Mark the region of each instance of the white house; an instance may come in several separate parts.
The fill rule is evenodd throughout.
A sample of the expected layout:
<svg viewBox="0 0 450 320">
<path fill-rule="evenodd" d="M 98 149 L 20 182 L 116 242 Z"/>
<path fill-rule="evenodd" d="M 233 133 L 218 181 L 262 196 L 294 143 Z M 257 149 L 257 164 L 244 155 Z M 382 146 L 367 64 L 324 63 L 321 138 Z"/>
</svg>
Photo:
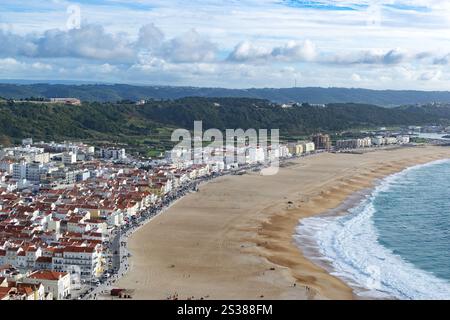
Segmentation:
<svg viewBox="0 0 450 320">
<path fill-rule="evenodd" d="M 397 138 L 395 137 L 386 137 L 385 139 L 385 143 L 389 145 L 392 144 L 397 144 Z"/>
<path fill-rule="evenodd" d="M 64 152 L 62 156 L 62 162 L 65 164 L 73 164 L 77 162 L 77 154 L 73 152 Z"/>
<path fill-rule="evenodd" d="M 247 162 L 251 164 L 259 162 L 263 162 L 265 158 L 265 153 L 263 148 L 255 147 L 257 148 L 253 147 L 248 149 L 248 153 Z"/>
<path fill-rule="evenodd" d="M 13 167 L 14 161 L 13 161 L 10 159 L 2 159 L 4 160 L 0 161 L 0 171 L 4 171 L 8 173 L 9 174 L 13 172 Z"/>
<path fill-rule="evenodd" d="M 41 270 L 33 273 L 29 275 L 26 279 L 27 283 L 39 284 L 41 283 L 44 287 L 44 291 L 52 293 L 54 299 L 61 300 L 67 298 L 71 291 L 71 287 L 70 274 L 65 272 L 58 272 L 46 270 Z"/>
<path fill-rule="evenodd" d="M 410 137 L 406 135 L 407 136 L 397 136 L 397 142 L 400 144 L 408 144 L 410 141 Z"/>
<path fill-rule="evenodd" d="M 376 137 L 372 137 L 371 140 L 372 145 L 383 145 L 385 142 L 384 138 L 380 136 L 374 136 Z"/>
<path fill-rule="evenodd" d="M 63 251 L 64 265 L 66 271 L 70 266 L 74 266 L 79 267 L 82 276 L 87 277 L 100 275 L 98 274 L 101 273 L 101 249 L 94 247 L 65 247 Z"/>
<path fill-rule="evenodd" d="M 311 152 L 315 150 L 315 144 L 312 142 L 307 142 L 305 143 L 304 144 L 304 152 L 309 153 L 307 152 Z"/>
</svg>

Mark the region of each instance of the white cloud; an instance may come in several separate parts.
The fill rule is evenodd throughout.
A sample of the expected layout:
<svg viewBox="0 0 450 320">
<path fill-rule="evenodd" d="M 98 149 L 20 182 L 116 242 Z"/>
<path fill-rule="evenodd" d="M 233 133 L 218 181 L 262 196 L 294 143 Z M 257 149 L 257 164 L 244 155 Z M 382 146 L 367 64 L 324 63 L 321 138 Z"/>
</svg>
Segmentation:
<svg viewBox="0 0 450 320">
<path fill-rule="evenodd" d="M 385 65 L 398 64 L 406 60 L 408 58 L 408 54 L 398 49 L 384 50 L 376 50 L 365 50 L 356 52 L 340 54 L 331 57 L 331 58 L 327 60 L 333 63 L 344 64 L 383 64 Z"/>
<path fill-rule="evenodd" d="M 40 62 L 36 62 L 31 64 L 32 68 L 39 70 L 45 70 L 50 71 L 54 68 L 49 64 L 48 64 Z"/>
<path fill-rule="evenodd" d="M 127 61 L 132 58 L 134 54 L 133 50 L 129 46 L 128 39 L 124 36 L 115 34 L 107 33 L 102 26 L 94 25 L 86 25 L 79 29 L 72 29 L 68 31 L 52 30 L 46 31 L 42 37 L 38 38 L 36 42 L 37 46 L 37 51 L 30 56 L 45 57 L 66 57 L 85 58 L 98 60 L 123 61 Z"/>
<path fill-rule="evenodd" d="M 439 80 L 442 74 L 441 70 L 437 70 L 435 71 L 430 71 L 422 73 L 419 77 L 419 80 L 424 81 Z"/>
<path fill-rule="evenodd" d="M 20 62 L 15 59 L 11 58 L 3 58 L 5 59 L 0 59 L 0 69 L 2 69 L 7 70 L 12 68 L 16 68 L 23 65 Z"/>
<path fill-rule="evenodd" d="M 138 39 L 136 43 L 136 47 L 151 50 L 162 48 L 161 47 L 165 38 L 164 33 L 152 23 L 142 26 L 139 31 L 139 35 Z"/>
<path fill-rule="evenodd" d="M 11 55 L 33 58 L 58 58 L 65 57 L 82 58 L 98 60 L 115 60 L 124 61 L 130 59 L 134 54 L 129 46 L 129 42 L 124 36 L 107 33 L 102 26 L 96 25 L 86 25 L 79 29 L 73 29 L 66 31 L 55 29 L 45 31 L 42 35 L 32 34 L 25 36 L 0 31 L 0 42 L 4 44 L 0 48 L 0 55 L 6 56 Z"/>
<path fill-rule="evenodd" d="M 356 73 L 353 73 L 351 76 L 351 80 L 355 82 L 360 82 L 362 79 L 360 75 Z"/>
<path fill-rule="evenodd" d="M 167 60 L 177 62 L 191 62 L 210 61 L 214 60 L 217 50 L 216 45 L 193 29 L 177 37 L 167 40 L 162 32 L 151 23 L 140 28 L 138 40 L 134 42 L 129 35 L 123 33 L 117 34 L 106 32 L 102 26 L 96 25 L 86 25 L 78 29 L 63 30 L 53 29 L 46 31 L 41 35 L 31 34 L 26 37 L 11 33 L 0 32 L 0 43 L 6 44 L 0 47 L 0 56 L 20 56 L 30 58 L 76 58 L 121 63 L 133 63 L 142 55 L 149 54 L 153 56 L 162 57 Z"/>
<path fill-rule="evenodd" d="M 265 62 L 282 61 L 286 62 L 299 61 L 313 61 L 316 57 L 317 53 L 315 44 L 311 40 L 307 40 L 301 43 L 296 41 L 290 41 L 281 46 L 276 46 L 272 48 L 268 48 L 254 44 L 249 41 L 245 41 L 238 44 L 230 54 L 228 58 L 229 61 L 238 62 Z"/>
<path fill-rule="evenodd" d="M 238 44 L 230 54 L 227 60 L 238 62 L 254 61 L 258 61 L 267 59 L 270 55 L 271 51 L 269 49 L 252 44 L 250 41 L 245 41 Z"/>
<path fill-rule="evenodd" d="M 450 54 L 446 54 L 446 55 L 438 57 L 437 57 L 433 60 L 434 64 L 439 65 L 448 65 L 450 62 Z"/>
<path fill-rule="evenodd" d="M 272 56 L 278 59 L 289 61 L 313 61 L 316 57 L 317 53 L 316 50 L 316 46 L 311 40 L 306 40 L 302 43 L 294 41 L 290 41 L 283 46 L 274 48 L 271 53 Z"/>
<path fill-rule="evenodd" d="M 190 62 L 211 61 L 215 58 L 217 50 L 217 46 L 208 39 L 202 36 L 196 31 L 193 29 L 167 42 L 163 45 L 162 56 L 167 58 L 172 61 L 177 62 Z"/>
<path fill-rule="evenodd" d="M 25 37 L 0 29 L 0 57 L 15 55 L 30 55 L 34 53 L 37 49 L 36 43 L 33 43 L 32 36 Z"/>
<path fill-rule="evenodd" d="M 97 1 L 84 1 L 81 5 L 81 29 L 66 31 L 68 0 L 48 1 L 47 2 L 3 0 L 0 9 L 0 78 L 16 77 L 83 78 L 122 82 L 126 81 L 161 84 L 210 85 L 247 87 L 258 86 L 292 86 L 296 77 L 301 85 L 324 85 L 341 86 L 358 85 L 377 88 L 381 86 L 415 88 L 430 86 L 447 89 L 450 84 L 445 76 L 450 70 L 450 45 L 447 40 L 450 33 L 450 3 L 446 0 L 379 0 L 379 23 L 371 23 L 374 19 L 369 6 L 374 1 L 364 0 L 320 0 L 324 5 L 350 7 L 355 10 L 324 10 L 288 5 L 286 1 L 270 0 L 245 0 L 239 1 L 209 0 L 193 0 L 189 2 L 178 0 L 103 1 L 100 6 Z"/>
</svg>

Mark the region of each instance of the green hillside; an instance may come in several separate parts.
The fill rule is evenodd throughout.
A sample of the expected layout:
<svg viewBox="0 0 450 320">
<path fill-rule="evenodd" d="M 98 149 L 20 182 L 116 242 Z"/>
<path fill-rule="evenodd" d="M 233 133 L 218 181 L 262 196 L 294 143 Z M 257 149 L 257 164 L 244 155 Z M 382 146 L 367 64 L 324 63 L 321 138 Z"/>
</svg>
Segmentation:
<svg viewBox="0 0 450 320">
<path fill-rule="evenodd" d="M 440 106 L 413 106 L 388 109 L 372 105 L 356 104 L 330 104 L 325 107 L 305 105 L 288 108 L 282 108 L 277 104 L 264 100 L 244 98 L 194 98 L 160 101 L 153 100 L 142 106 L 138 106 L 129 102 L 119 103 L 84 103 L 80 106 L 71 106 L 59 104 L 0 102 L 0 135 L 16 140 L 27 137 L 49 140 L 79 139 L 93 141 L 121 142 L 138 146 L 156 146 L 160 148 L 169 143 L 171 131 L 175 128 L 185 128 L 192 129 L 195 120 L 203 120 L 203 129 L 216 128 L 223 130 L 229 128 L 256 129 L 265 128 L 269 129 L 278 128 L 284 137 L 307 135 L 318 131 L 335 132 L 356 128 L 370 128 L 382 126 L 441 124 L 450 124 L 450 107 Z"/>
<path fill-rule="evenodd" d="M 285 103 L 293 101 L 317 104 L 340 103 L 365 103 L 388 107 L 413 104 L 426 104 L 434 102 L 450 103 L 450 92 L 446 91 L 385 90 L 374 90 L 354 88 L 323 88 L 315 87 L 293 88 L 260 88 L 238 89 L 190 87 L 154 86 L 137 86 L 122 84 L 54 84 L 41 83 L 31 84 L 0 83 L 0 96 L 11 99 L 21 99 L 33 96 L 46 98 L 59 97 L 72 97 L 87 101 L 114 102 L 126 99 L 135 101 L 141 99 L 178 99 L 186 97 L 223 97 L 263 99 L 280 103 Z"/>
</svg>

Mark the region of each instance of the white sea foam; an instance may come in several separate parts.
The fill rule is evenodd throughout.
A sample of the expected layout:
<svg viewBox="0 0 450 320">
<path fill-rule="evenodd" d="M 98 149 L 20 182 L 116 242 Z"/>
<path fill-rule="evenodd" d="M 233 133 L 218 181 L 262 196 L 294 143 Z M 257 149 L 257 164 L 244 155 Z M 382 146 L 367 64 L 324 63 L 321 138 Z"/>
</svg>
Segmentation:
<svg viewBox="0 0 450 320">
<path fill-rule="evenodd" d="M 319 216 L 303 219 L 297 228 L 294 237 L 300 247 L 308 257 L 318 264 L 328 269 L 330 273 L 342 279 L 355 289 L 356 293 L 363 297 L 380 298 L 394 297 L 401 299 L 450 299 L 450 283 L 414 266 L 379 243 L 377 231 L 373 221 L 374 208 L 373 201 L 379 192 L 384 192 L 389 190 L 391 184 L 403 178 L 408 171 L 450 161 L 448 160 L 439 160 L 422 165 L 411 167 L 399 173 L 389 176 L 382 180 L 369 196 L 362 200 L 358 206 L 350 210 L 347 216 Z"/>
</svg>

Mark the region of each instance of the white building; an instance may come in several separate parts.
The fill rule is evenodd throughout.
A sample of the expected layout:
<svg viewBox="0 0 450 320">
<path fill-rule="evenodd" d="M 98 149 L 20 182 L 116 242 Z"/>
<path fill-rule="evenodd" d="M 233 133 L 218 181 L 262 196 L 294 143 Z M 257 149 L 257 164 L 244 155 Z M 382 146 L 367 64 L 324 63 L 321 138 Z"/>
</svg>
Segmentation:
<svg viewBox="0 0 450 320">
<path fill-rule="evenodd" d="M 275 149 L 271 151 L 273 152 L 271 156 L 272 158 L 274 157 L 276 158 L 277 156 L 281 158 L 288 157 L 289 155 L 289 150 L 287 146 L 288 145 L 280 145 L 278 148 L 278 153 Z"/>
<path fill-rule="evenodd" d="M 313 152 L 315 149 L 315 144 L 312 142 L 307 142 L 303 144 L 303 149 L 305 153 Z"/>
<path fill-rule="evenodd" d="M 369 147 L 372 145 L 372 141 L 370 137 L 364 137 L 366 138 L 358 139 L 358 144 L 360 148 L 364 148 Z"/>
<path fill-rule="evenodd" d="M 265 158 L 265 153 L 263 148 L 258 148 L 260 147 L 254 148 L 254 147 L 248 149 L 247 163 L 252 164 L 260 162 L 263 162 Z"/>
<path fill-rule="evenodd" d="M 388 137 L 384 138 L 385 140 L 385 144 L 389 145 L 393 144 L 397 144 L 397 142 L 398 142 L 396 137 Z"/>
<path fill-rule="evenodd" d="M 33 162 L 48 163 L 50 160 L 50 154 L 44 151 L 44 148 L 32 147 L 28 145 L 23 147 L 18 147 L 6 148 L 3 150 L 6 156 L 8 156 L 17 160 L 21 160 L 23 159 L 28 162 Z"/>
<path fill-rule="evenodd" d="M 94 276 L 98 276 L 102 273 L 101 266 L 101 259 L 102 257 L 100 248 L 95 247 L 66 247 L 63 251 L 63 270 L 67 271 L 70 266 L 78 267 L 81 273 L 81 276 L 87 277 Z"/>
<path fill-rule="evenodd" d="M 101 149 L 100 152 L 100 156 L 105 159 L 120 160 L 126 159 L 126 154 L 125 149 L 117 149 L 110 148 L 106 149 Z"/>
<path fill-rule="evenodd" d="M 74 152 L 64 152 L 62 156 L 62 162 L 65 164 L 73 164 L 77 162 L 77 154 Z"/>
<path fill-rule="evenodd" d="M 408 136 L 397 136 L 397 142 L 400 144 L 406 144 L 410 143 L 410 137 Z"/>
<path fill-rule="evenodd" d="M 17 180 L 26 179 L 26 168 L 27 164 L 25 162 L 21 162 L 19 163 L 14 163 L 13 166 L 13 178 Z"/>
<path fill-rule="evenodd" d="M 36 271 L 29 275 L 26 279 L 26 283 L 39 284 L 43 284 L 45 292 L 51 292 L 54 299 L 58 300 L 62 300 L 68 297 L 71 291 L 71 287 L 70 274 L 65 272 L 58 272 L 46 270 L 39 270 L 41 271 Z"/>
<path fill-rule="evenodd" d="M 225 163 L 222 161 L 218 161 L 210 164 L 211 168 L 211 172 L 219 172 L 225 169 Z"/>
<path fill-rule="evenodd" d="M 339 149 L 354 149 L 358 148 L 358 139 L 347 139 L 343 140 L 340 140 L 336 141 L 336 148 Z"/>
<path fill-rule="evenodd" d="M 28 181 L 39 182 L 40 180 L 41 174 L 45 173 L 46 170 L 45 169 L 43 165 L 39 163 L 30 163 L 26 165 L 26 178 Z"/>
<path fill-rule="evenodd" d="M 33 144 L 33 139 L 31 138 L 27 138 L 22 140 L 22 144 L 23 146 L 27 146 L 27 145 L 29 146 Z"/>
<path fill-rule="evenodd" d="M 13 172 L 13 169 L 14 161 L 13 161 L 10 159 L 2 159 L 4 160 L 0 161 L 0 171 L 4 171 L 9 174 Z"/>
<path fill-rule="evenodd" d="M 189 161 L 193 160 L 192 159 L 192 151 L 186 148 L 175 148 L 173 149 L 165 152 L 165 159 L 170 162 L 175 163 Z"/>
<path fill-rule="evenodd" d="M 120 226 L 124 224 L 124 216 L 122 211 L 121 210 L 118 210 L 114 211 L 106 213 L 107 224 L 110 226 Z"/>
<path fill-rule="evenodd" d="M 86 170 L 78 173 L 77 172 L 76 179 L 78 181 L 84 181 L 90 178 L 91 174 L 90 175 L 90 171 Z"/>
<path fill-rule="evenodd" d="M 384 138 L 380 136 L 374 136 L 376 137 L 372 137 L 371 140 L 372 145 L 374 145 L 379 146 L 384 144 L 385 142 Z"/>
<path fill-rule="evenodd" d="M 23 161 L 21 161 L 21 162 L 13 164 L 13 178 L 16 180 L 22 180 L 24 179 L 28 181 L 35 182 L 39 182 L 40 180 L 41 175 L 46 173 L 47 171 L 45 167 L 40 163 L 27 163 Z"/>
<path fill-rule="evenodd" d="M 49 100 L 53 103 L 59 103 L 69 105 L 74 105 L 78 106 L 81 105 L 81 101 L 79 99 L 75 98 L 52 98 Z"/>
</svg>

